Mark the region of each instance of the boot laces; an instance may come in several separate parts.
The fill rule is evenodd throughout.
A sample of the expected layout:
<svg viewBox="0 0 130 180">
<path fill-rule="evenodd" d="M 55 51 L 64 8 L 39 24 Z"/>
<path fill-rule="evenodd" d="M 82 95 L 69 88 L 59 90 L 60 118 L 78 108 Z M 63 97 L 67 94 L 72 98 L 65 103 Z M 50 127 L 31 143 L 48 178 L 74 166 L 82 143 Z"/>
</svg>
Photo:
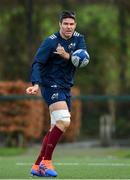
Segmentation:
<svg viewBox="0 0 130 180">
<path fill-rule="evenodd" d="M 54 171 L 54 166 L 52 164 L 51 160 L 43 160 L 42 165 L 43 165 L 45 169 L 53 169 Z"/>
</svg>

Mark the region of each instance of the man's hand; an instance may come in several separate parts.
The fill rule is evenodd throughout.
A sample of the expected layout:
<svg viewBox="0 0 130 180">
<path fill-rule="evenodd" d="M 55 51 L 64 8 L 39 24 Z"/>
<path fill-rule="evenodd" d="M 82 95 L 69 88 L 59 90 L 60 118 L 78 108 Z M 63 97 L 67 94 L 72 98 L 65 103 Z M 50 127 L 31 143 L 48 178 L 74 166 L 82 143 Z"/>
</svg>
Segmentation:
<svg viewBox="0 0 130 180">
<path fill-rule="evenodd" d="M 70 54 L 65 51 L 64 47 L 59 44 L 58 45 L 55 52 L 54 53 L 59 55 L 65 59 L 69 60 L 70 58 Z"/>
<path fill-rule="evenodd" d="M 30 95 L 37 95 L 39 91 L 39 85 L 36 84 L 36 85 L 29 87 L 26 89 L 26 93 Z"/>
</svg>

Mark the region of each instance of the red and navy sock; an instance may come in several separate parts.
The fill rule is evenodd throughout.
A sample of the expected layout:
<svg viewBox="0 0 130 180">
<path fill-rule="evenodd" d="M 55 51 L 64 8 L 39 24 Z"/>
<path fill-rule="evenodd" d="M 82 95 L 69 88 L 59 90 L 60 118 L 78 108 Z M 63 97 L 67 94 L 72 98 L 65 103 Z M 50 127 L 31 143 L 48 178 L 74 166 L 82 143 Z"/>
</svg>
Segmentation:
<svg viewBox="0 0 130 180">
<path fill-rule="evenodd" d="M 51 160 L 52 159 L 52 155 L 56 145 L 60 139 L 63 133 L 63 131 L 62 131 L 55 125 L 51 132 L 50 133 L 49 138 L 48 136 L 48 141 L 44 157 L 44 160 Z"/>
<path fill-rule="evenodd" d="M 37 165 L 39 165 L 43 158 L 44 157 L 47 145 L 48 139 L 50 132 L 49 130 L 43 139 L 42 143 L 42 147 L 39 155 L 38 156 L 38 157 L 35 163 Z"/>
</svg>

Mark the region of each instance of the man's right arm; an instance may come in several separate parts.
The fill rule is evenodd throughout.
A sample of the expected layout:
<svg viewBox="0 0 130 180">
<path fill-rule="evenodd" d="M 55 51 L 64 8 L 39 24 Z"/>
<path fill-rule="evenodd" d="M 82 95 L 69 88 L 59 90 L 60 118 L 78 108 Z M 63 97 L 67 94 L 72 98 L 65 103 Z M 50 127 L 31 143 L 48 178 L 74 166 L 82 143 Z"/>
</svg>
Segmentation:
<svg viewBox="0 0 130 180">
<path fill-rule="evenodd" d="M 51 50 L 49 41 L 48 40 L 47 38 L 41 45 L 37 51 L 35 57 L 34 56 L 34 61 L 32 65 L 31 74 L 31 78 L 32 86 L 31 86 L 26 89 L 26 93 L 31 95 L 35 95 L 38 94 L 39 90 L 39 87 L 42 82 L 41 73 L 41 71 L 44 65 L 48 59 L 49 55 Z"/>
<path fill-rule="evenodd" d="M 41 73 L 44 66 L 49 57 L 51 51 L 51 47 L 50 44 L 51 44 L 49 39 L 46 39 L 41 45 L 37 51 L 35 57 L 34 56 L 34 61 L 32 65 L 31 74 L 31 81 L 33 85 L 38 84 L 39 86 L 42 82 Z"/>
<path fill-rule="evenodd" d="M 29 87 L 26 89 L 26 93 L 30 95 L 37 95 L 39 91 L 39 86 L 40 85 L 36 84 L 33 86 Z"/>
</svg>

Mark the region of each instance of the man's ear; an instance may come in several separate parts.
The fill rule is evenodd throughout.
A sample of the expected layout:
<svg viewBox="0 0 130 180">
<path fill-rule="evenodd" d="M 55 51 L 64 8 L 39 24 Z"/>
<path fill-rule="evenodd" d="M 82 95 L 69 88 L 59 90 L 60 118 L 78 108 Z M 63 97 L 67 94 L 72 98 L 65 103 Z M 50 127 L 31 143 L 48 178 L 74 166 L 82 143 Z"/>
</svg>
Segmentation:
<svg viewBox="0 0 130 180">
<path fill-rule="evenodd" d="M 61 27 L 61 22 L 59 22 L 59 27 Z"/>
</svg>

